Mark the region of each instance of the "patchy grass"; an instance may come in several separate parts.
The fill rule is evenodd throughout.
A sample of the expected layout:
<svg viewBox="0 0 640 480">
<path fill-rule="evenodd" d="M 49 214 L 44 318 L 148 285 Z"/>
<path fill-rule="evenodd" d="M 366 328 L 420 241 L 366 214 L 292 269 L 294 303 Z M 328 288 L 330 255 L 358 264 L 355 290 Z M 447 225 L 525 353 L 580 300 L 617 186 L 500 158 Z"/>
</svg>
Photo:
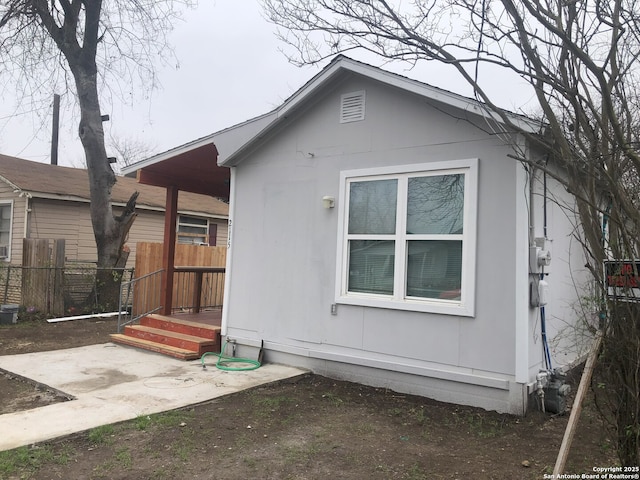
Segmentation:
<svg viewBox="0 0 640 480">
<path fill-rule="evenodd" d="M 88 434 L 88 439 L 91 443 L 95 445 L 108 444 L 114 442 L 114 436 L 115 430 L 113 425 L 104 425 L 91 429 Z"/>
<path fill-rule="evenodd" d="M 0 454 L 0 479 L 50 480 L 55 478 L 191 480 L 196 477 L 229 480 L 241 478 L 288 479 L 317 478 L 387 480 L 451 480 L 457 478 L 538 480 L 552 469 L 566 424 L 566 418 L 533 412 L 523 419 L 467 407 L 448 405 L 426 399 L 307 374 L 297 379 L 254 388 L 193 407 L 154 415 L 141 415 L 128 422 L 102 427 L 36 448 L 24 448 Z M 605 434 L 597 422 L 583 422 L 579 427 L 567 467 L 567 473 L 589 473 L 594 465 L 616 465 Z M 524 459 L 530 467 L 523 467 Z"/>
</svg>

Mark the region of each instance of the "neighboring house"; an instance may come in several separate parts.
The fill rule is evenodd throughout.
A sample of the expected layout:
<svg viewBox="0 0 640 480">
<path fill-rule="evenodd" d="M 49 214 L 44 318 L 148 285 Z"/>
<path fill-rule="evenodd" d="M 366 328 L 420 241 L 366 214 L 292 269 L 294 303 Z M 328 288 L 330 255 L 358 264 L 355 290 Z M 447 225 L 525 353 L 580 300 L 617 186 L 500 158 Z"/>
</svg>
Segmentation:
<svg viewBox="0 0 640 480">
<path fill-rule="evenodd" d="M 581 290 L 589 282 L 580 245 L 574 238 L 576 223 L 570 212 L 573 199 L 555 181 L 510 158 L 515 144 L 533 160 L 544 159 L 521 136 L 495 134 L 497 123 L 480 103 L 340 56 L 271 114 L 175 149 L 185 158 L 208 142 L 217 146 L 219 166 L 231 168 L 230 232 L 222 332 L 237 345 L 239 352 L 264 345 L 266 360 L 308 368 L 316 373 L 452 402 L 523 415 L 534 393 L 537 373 L 544 368 L 543 332 L 549 341 L 552 367 L 568 367 L 581 355 L 578 314 Z M 514 115 L 524 127 L 535 133 L 540 125 Z M 254 130 L 241 142 L 226 142 L 233 132 L 237 141 L 250 126 Z M 549 288 L 537 289 L 542 274 Z M 540 307 L 539 291 L 547 305 Z"/>
<path fill-rule="evenodd" d="M 65 239 L 65 257 L 68 262 L 95 262 L 97 258 L 95 242 L 90 217 L 89 182 L 86 170 L 58 166 L 30 161 L 0 154 L 0 261 L 21 266 L 23 238 Z M 138 184 L 134 178 L 118 177 L 112 191 L 113 208 L 116 213 L 123 207 L 134 191 L 140 191 L 136 209 L 137 216 L 129 233 L 127 244 L 131 251 L 127 266 L 134 267 L 137 242 L 163 242 L 166 189 Z M 228 205 L 224 202 L 208 196 L 181 191 L 178 203 L 178 216 L 177 225 L 179 242 L 216 245 L 223 245 L 227 242 Z"/>
</svg>

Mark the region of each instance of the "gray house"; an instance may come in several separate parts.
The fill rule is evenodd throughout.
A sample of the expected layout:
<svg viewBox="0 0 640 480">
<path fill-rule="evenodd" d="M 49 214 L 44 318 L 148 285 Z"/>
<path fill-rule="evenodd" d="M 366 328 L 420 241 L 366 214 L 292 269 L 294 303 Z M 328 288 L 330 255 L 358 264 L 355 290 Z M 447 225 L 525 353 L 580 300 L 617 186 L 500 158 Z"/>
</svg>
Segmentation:
<svg viewBox="0 0 640 480">
<path fill-rule="evenodd" d="M 230 226 L 222 333 L 237 343 L 241 357 L 263 344 L 266 360 L 308 368 L 316 373 L 437 399 L 518 414 L 524 413 L 534 393 L 536 376 L 541 369 L 566 368 L 578 361 L 581 353 L 579 299 L 587 281 L 581 247 L 574 238 L 576 223 L 570 212 L 573 199 L 555 181 L 510 158 L 515 145 L 536 161 L 536 150 L 517 135 L 496 134 L 500 125 L 478 102 L 340 56 L 272 113 L 194 143 L 216 143 L 219 167 L 230 168 Z M 514 115 L 514 120 L 535 133 L 537 124 Z M 225 151 L 225 140 L 233 133 L 234 140 Z"/>
</svg>

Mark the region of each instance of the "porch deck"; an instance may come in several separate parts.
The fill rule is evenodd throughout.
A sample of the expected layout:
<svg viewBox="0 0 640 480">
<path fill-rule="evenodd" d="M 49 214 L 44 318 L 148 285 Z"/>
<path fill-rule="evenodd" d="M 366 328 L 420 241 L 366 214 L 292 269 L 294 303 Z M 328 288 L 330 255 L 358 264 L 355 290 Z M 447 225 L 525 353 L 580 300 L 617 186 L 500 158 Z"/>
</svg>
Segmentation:
<svg viewBox="0 0 640 480">
<path fill-rule="evenodd" d="M 197 313 L 185 312 L 174 312 L 170 315 L 167 316 L 173 318 L 180 320 L 186 320 L 192 322 L 215 326 L 221 326 L 222 312 L 222 308 L 215 308 L 201 311 Z"/>
</svg>

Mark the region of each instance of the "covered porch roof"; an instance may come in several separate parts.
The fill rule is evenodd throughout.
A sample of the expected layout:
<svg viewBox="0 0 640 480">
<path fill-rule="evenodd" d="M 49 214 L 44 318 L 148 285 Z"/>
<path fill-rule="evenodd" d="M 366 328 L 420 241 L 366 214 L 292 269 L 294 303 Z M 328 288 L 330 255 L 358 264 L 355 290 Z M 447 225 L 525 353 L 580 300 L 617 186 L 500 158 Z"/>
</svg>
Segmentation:
<svg viewBox="0 0 640 480">
<path fill-rule="evenodd" d="M 166 188 L 166 201 L 163 246 L 163 270 L 161 290 L 162 305 L 161 314 L 170 315 L 172 311 L 174 274 L 176 270 L 175 261 L 177 209 L 179 191 L 192 192 L 219 198 L 228 202 L 230 195 L 230 168 L 218 166 L 218 150 L 211 135 L 175 148 L 124 168 L 122 172 L 130 176 L 134 171 L 139 183 Z"/>
<path fill-rule="evenodd" d="M 138 183 L 197 193 L 219 198 L 228 201 L 230 190 L 230 172 L 229 168 L 217 166 L 218 151 L 212 139 L 208 137 L 157 155 L 135 165 Z"/>
</svg>

